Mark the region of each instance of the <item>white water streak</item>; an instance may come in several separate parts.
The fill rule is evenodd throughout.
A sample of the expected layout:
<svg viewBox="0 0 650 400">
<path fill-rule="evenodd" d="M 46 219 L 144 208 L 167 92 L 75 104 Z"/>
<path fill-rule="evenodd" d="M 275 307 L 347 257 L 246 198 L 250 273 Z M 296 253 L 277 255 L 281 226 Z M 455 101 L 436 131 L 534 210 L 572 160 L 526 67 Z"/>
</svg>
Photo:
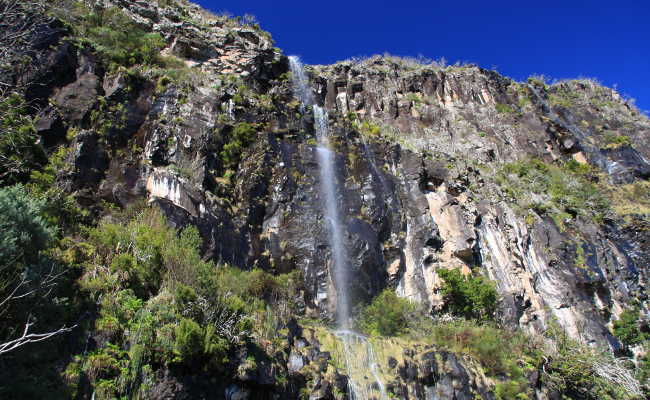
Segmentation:
<svg viewBox="0 0 650 400">
<path fill-rule="evenodd" d="M 326 111 L 319 106 L 313 105 L 317 137 L 319 145 L 316 150 L 319 164 L 321 197 L 323 200 L 324 216 L 328 224 L 329 241 L 331 246 L 334 279 L 337 291 L 337 323 L 340 328 L 348 328 L 350 316 L 349 293 L 349 281 L 347 261 L 347 253 L 344 241 L 345 236 L 338 205 L 338 189 L 336 183 L 335 160 L 335 153 L 328 148 L 329 142 L 328 116 Z"/>
<path fill-rule="evenodd" d="M 345 231 L 339 210 L 335 163 L 335 153 L 331 150 L 329 142 L 329 132 L 328 115 L 326 111 L 316 104 L 303 66 L 298 57 L 289 57 L 293 88 L 295 97 L 300 100 L 302 113 L 309 106 L 313 107 L 316 134 L 318 140 L 317 155 L 320 177 L 320 188 L 324 217 L 328 225 L 328 237 L 332 255 L 332 273 L 337 293 L 337 324 L 341 330 L 335 332 L 336 337 L 340 339 L 344 347 L 344 355 L 348 378 L 348 387 L 350 395 L 353 400 L 365 400 L 370 399 L 370 393 L 378 391 L 361 382 L 360 377 L 365 378 L 364 372 L 369 370 L 373 377 L 381 399 L 387 399 L 385 387 L 380 378 L 374 352 L 371 343 L 363 336 L 349 330 L 350 320 L 348 257 L 344 242 L 345 238 Z"/>
</svg>

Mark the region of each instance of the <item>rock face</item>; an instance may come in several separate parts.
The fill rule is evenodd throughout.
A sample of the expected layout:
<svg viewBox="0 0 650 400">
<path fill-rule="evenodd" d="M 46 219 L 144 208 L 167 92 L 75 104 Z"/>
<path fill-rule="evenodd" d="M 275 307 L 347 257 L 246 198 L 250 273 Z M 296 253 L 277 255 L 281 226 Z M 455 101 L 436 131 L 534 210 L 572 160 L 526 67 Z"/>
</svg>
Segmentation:
<svg viewBox="0 0 650 400">
<path fill-rule="evenodd" d="M 425 66 L 398 59 L 374 57 L 367 60 L 308 68 L 316 99 L 328 109 L 336 157 L 336 168 L 352 286 L 351 303 L 360 304 L 388 287 L 436 312 L 441 307 L 439 268 L 478 272 L 495 281 L 501 298 L 500 315 L 507 324 L 540 334 L 553 319 L 578 340 L 621 347 L 608 328 L 624 307 L 638 301 L 647 314 L 648 242 L 647 215 L 625 219 L 613 213 L 598 221 L 570 214 L 560 225 L 545 213 L 519 209 L 494 176 L 505 163 L 536 158 L 546 161 L 572 160 L 598 168 L 602 184 L 618 187 L 650 178 L 650 121 L 614 91 L 587 81 L 571 81 L 548 86 L 540 82 L 518 83 L 496 73 L 473 66 L 455 67 Z M 313 119 L 308 111 L 302 114 L 287 78 L 288 62 L 265 33 L 246 25 L 229 25 L 202 14 L 199 7 L 165 8 L 142 1 L 113 0 L 145 28 L 162 34 L 169 46 L 163 52 L 181 58 L 199 77 L 188 85 L 164 84 L 122 72 L 107 73 L 89 50 L 79 50 L 60 40 L 43 52 L 41 69 L 51 77 L 66 60 L 68 72 L 48 81 L 50 104 L 44 108 L 38 126 L 47 147 L 66 140 L 64 132 L 73 127 L 81 127 L 69 144 L 71 169 L 60 175 L 81 202 L 109 201 L 123 206 L 142 198 L 160 206 L 174 226 L 197 225 L 204 239 L 204 255 L 221 263 L 282 273 L 300 269 L 305 279 L 305 316 L 333 317 L 336 303 L 329 264 L 330 252 L 319 197 Z M 492 397 L 488 383 L 471 368 L 471 363 L 452 354 L 429 349 L 396 366 L 395 393 L 402 398 L 426 399 Z M 290 375 L 286 398 L 292 398 L 305 383 L 300 371 L 326 363 L 327 357 L 310 338 L 296 337 L 283 365 Z M 228 385 L 209 398 L 245 399 L 273 384 L 274 372 L 257 370 L 255 376 L 242 372 L 238 384 Z M 254 140 L 241 148 L 237 165 L 228 165 L 220 155 L 242 124 L 255 131 Z M 345 389 L 344 376 L 326 375 L 325 367 L 310 399 L 333 398 L 334 388 Z M 160 376 L 159 398 L 174 398 L 192 384 Z M 606 135 L 628 138 L 625 143 L 609 146 Z M 102 111 L 102 119 L 93 118 L 92 111 Z M 123 121 L 118 124 L 103 124 L 108 120 Z"/>
</svg>

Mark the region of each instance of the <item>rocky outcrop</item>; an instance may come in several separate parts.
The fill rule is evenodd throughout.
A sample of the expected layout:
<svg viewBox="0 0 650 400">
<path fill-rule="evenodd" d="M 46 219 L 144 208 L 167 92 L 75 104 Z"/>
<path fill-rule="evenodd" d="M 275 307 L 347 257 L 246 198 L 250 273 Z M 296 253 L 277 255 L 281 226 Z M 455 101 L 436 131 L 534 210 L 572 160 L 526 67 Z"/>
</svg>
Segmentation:
<svg viewBox="0 0 650 400">
<path fill-rule="evenodd" d="M 500 315 L 503 323 L 541 334 L 554 319 L 574 338 L 619 349 L 619 342 L 610 332 L 611 321 L 636 301 L 647 315 L 648 214 L 623 218 L 612 213 L 600 222 L 571 215 L 562 227 L 545 213 L 518 209 L 494 177 L 504 163 L 535 157 L 546 161 L 573 160 L 600 169 L 602 182 L 615 186 L 646 181 L 650 175 L 650 121 L 613 91 L 590 82 L 569 82 L 548 86 L 540 82 L 517 83 L 497 73 L 472 66 L 453 67 L 425 66 L 398 59 L 374 57 L 367 60 L 308 68 L 316 99 L 329 111 L 340 207 L 344 222 L 353 304 L 362 304 L 388 286 L 437 314 L 441 306 L 439 269 L 455 268 L 484 275 L 495 281 L 501 298 Z M 304 316 L 332 318 L 336 305 L 326 227 L 320 204 L 313 118 L 299 107 L 287 78 L 287 61 L 264 32 L 254 27 L 204 13 L 196 6 L 160 7 L 156 2 L 113 0 L 144 28 L 162 34 L 168 45 L 162 53 L 180 58 L 196 79 L 186 85 L 119 70 L 108 73 L 89 49 L 77 49 L 61 39 L 60 30 L 40 59 L 39 74 L 53 78 L 37 93 L 45 99 L 36 127 L 49 150 L 61 143 L 68 145 L 70 170 L 60 171 L 59 178 L 82 203 L 93 204 L 103 200 L 124 206 L 143 198 L 161 208 L 174 226 L 197 225 L 203 237 L 205 257 L 244 268 L 258 267 L 278 274 L 300 269 L 304 278 Z M 326 365 L 331 356 L 319 346 L 317 337 L 299 334 L 263 368 L 246 367 L 243 354 L 235 381 L 221 385 L 219 394 L 211 394 L 202 376 L 183 380 L 163 372 L 154 390 L 157 398 L 193 398 L 196 389 L 207 398 L 246 399 L 268 390 L 285 373 L 288 383 L 277 391 L 279 398 L 293 398 L 305 387 L 311 399 L 341 398 L 346 389 L 345 376 Z M 437 348 L 414 350 L 395 366 L 390 391 L 399 398 L 494 398 L 490 385 L 471 361 Z M 254 131 L 254 140 L 240 147 L 235 167 L 227 163 L 221 154 L 241 123 Z M 611 135 L 628 139 L 608 144 Z"/>
</svg>

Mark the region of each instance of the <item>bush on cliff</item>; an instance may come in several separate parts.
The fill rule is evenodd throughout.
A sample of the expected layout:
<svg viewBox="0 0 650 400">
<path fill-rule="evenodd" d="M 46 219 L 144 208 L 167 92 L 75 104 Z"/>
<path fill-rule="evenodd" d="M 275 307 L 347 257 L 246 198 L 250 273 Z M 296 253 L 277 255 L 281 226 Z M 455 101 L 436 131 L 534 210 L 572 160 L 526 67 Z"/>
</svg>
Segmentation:
<svg viewBox="0 0 650 400">
<path fill-rule="evenodd" d="M 361 311 L 358 323 L 360 329 L 366 334 L 376 336 L 394 336 L 405 332 L 408 326 L 409 319 L 412 318 L 416 310 L 415 305 L 405 298 L 398 297 L 394 291 L 390 289 L 385 289 L 369 304 Z"/>
<path fill-rule="evenodd" d="M 235 125 L 229 134 L 220 154 L 224 168 L 235 171 L 240 161 L 243 150 L 253 142 L 256 134 L 256 130 L 254 125 L 243 122 Z"/>
<path fill-rule="evenodd" d="M 635 377 L 633 372 L 624 360 L 616 358 L 606 350 L 586 346 L 569 337 L 556 323 L 552 322 L 546 333 L 552 340 L 555 348 L 546 352 L 542 378 L 542 382 L 550 388 L 558 392 L 565 398 L 592 400 L 639 399 L 644 398 L 641 386 Z"/>
<path fill-rule="evenodd" d="M 437 271 L 439 275 L 444 281 L 441 290 L 444 302 L 443 311 L 468 319 L 475 319 L 481 321 L 493 319 L 495 314 L 498 299 L 498 295 L 494 283 L 480 276 L 465 276 L 458 269 L 446 270 L 442 269 Z"/>
<path fill-rule="evenodd" d="M 640 316 L 640 312 L 638 308 L 626 310 L 620 315 L 620 318 L 613 323 L 613 330 L 618 339 L 626 346 L 632 346 L 643 343 L 645 340 L 650 339 L 650 334 L 643 332 L 639 329 L 638 322 Z"/>
<path fill-rule="evenodd" d="M 22 95 L 15 93 L 10 93 L 0 98 L 0 185 L 9 185 L 17 183 L 25 183 L 29 177 L 32 170 L 45 163 L 47 159 L 38 139 L 32 118 L 29 114 L 29 108 Z"/>
<path fill-rule="evenodd" d="M 529 159 L 506 164 L 496 175 L 496 181 L 511 198 L 524 210 L 532 209 L 541 214 L 548 214 L 561 229 L 564 225 L 564 220 L 578 216 L 600 222 L 609 210 L 609 203 L 603 195 L 596 184 L 592 182 L 594 179 L 591 167 L 572 161 L 556 164 L 549 164 L 537 159 Z"/>
<path fill-rule="evenodd" d="M 112 65 L 130 66 L 137 64 L 154 64 L 160 61 L 160 50 L 166 45 L 163 39 L 158 33 L 147 33 L 140 28 L 118 8 L 114 7 L 99 9 L 86 15 L 83 34 L 104 58 Z"/>
<path fill-rule="evenodd" d="M 260 270 L 245 271 L 227 266 L 217 266 L 200 258 L 201 239 L 196 228 L 191 226 L 179 232 L 169 226 L 159 211 L 147 207 L 115 213 L 96 227 L 84 230 L 84 239 L 72 245 L 85 249 L 76 253 L 74 262 L 85 266 L 81 285 L 97 304 L 97 318 L 94 324 L 94 332 L 106 341 L 89 356 L 79 355 L 68 368 L 65 377 L 72 390 L 81 390 L 75 385 L 85 374 L 100 399 L 127 396 L 145 398 L 149 396 L 147 382 L 153 381 L 156 369 L 167 368 L 191 373 L 208 372 L 215 374 L 228 374 L 227 366 L 233 356 L 233 349 L 243 345 L 255 346 L 257 338 L 271 331 L 274 338 L 292 313 L 292 297 L 298 291 L 296 274 L 275 276 Z"/>
<path fill-rule="evenodd" d="M 108 7 L 100 2 L 90 5 L 86 2 L 71 0 L 58 0 L 57 7 L 52 11 L 55 15 L 68 23 L 80 43 L 90 44 L 110 69 L 114 69 L 120 66 L 129 67 L 138 64 L 152 65 L 162 63 L 160 52 L 165 45 L 164 39 L 157 33 L 145 32 L 134 20 L 129 17 L 118 7 L 112 6 Z"/>
</svg>

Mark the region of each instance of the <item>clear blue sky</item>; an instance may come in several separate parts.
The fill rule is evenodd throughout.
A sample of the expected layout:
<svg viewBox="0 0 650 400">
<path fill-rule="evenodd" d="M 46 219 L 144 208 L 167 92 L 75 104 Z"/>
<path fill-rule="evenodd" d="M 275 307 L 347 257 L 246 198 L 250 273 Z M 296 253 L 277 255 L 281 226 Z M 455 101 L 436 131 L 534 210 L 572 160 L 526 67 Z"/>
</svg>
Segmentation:
<svg viewBox="0 0 650 400">
<path fill-rule="evenodd" d="M 227 11 L 235 15 L 254 14 L 263 28 L 271 33 L 277 45 L 288 55 L 297 54 L 308 64 L 328 64 L 354 56 L 388 53 L 405 56 L 423 56 L 436 59 L 443 57 L 449 62 L 468 61 L 486 68 L 494 68 L 501 73 L 517 80 L 523 80 L 533 74 L 543 74 L 551 78 L 593 77 L 609 87 L 617 85 L 620 93 L 633 97 L 641 109 L 650 111 L 650 0 L 603 1 L 599 0 L 536 0 L 502 1 L 446 0 L 412 1 L 406 0 L 376 1 L 350 0 L 310 1 L 244 0 L 236 1 L 198 0 L 199 4 L 215 12 Z"/>
</svg>

